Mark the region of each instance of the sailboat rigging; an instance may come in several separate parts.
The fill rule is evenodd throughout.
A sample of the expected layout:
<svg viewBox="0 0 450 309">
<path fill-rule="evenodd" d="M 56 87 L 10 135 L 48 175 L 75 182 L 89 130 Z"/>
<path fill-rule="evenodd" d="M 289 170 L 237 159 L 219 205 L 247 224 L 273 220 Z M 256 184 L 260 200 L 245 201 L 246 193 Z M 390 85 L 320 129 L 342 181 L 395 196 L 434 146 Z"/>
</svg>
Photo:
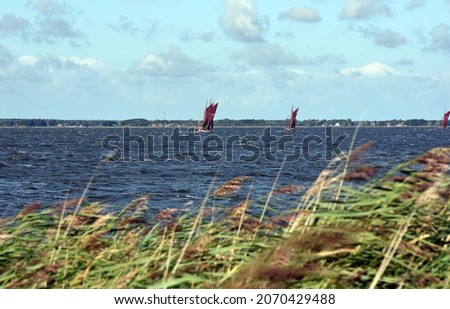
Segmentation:
<svg viewBox="0 0 450 309">
<path fill-rule="evenodd" d="M 299 108 L 298 107 L 294 110 L 293 106 L 292 105 L 291 110 L 289 126 L 284 129 L 289 132 L 291 131 L 295 131 L 296 123 L 296 119 Z"/>
<path fill-rule="evenodd" d="M 208 132 L 213 130 L 214 126 L 214 119 L 217 108 L 219 103 L 217 102 L 212 102 L 212 100 L 211 99 L 209 104 L 208 106 L 208 102 L 205 107 L 203 118 L 202 126 L 198 126 L 195 131 L 202 132 Z"/>
<path fill-rule="evenodd" d="M 444 112 L 443 118 L 441 122 L 441 129 L 444 129 L 447 125 L 448 120 L 450 115 L 450 111 L 446 112 Z"/>
</svg>

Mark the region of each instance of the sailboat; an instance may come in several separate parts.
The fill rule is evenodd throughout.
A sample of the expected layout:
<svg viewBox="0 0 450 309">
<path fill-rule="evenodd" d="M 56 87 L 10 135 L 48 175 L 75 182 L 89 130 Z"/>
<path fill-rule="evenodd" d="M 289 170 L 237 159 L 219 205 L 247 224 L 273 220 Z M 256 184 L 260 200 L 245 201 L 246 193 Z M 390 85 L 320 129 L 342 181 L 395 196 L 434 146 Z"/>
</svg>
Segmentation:
<svg viewBox="0 0 450 309">
<path fill-rule="evenodd" d="M 450 115 L 450 111 L 446 112 L 444 112 L 443 119 L 442 119 L 440 128 L 443 129 L 447 126 L 448 119 Z"/>
<path fill-rule="evenodd" d="M 197 132 L 209 132 L 213 130 L 214 126 L 214 119 L 217 108 L 219 103 L 215 102 L 214 104 L 211 99 L 209 104 L 208 106 L 208 102 L 205 107 L 202 126 L 198 126 L 196 129 Z"/>
<path fill-rule="evenodd" d="M 292 105 L 290 117 L 289 127 L 285 127 L 285 131 L 289 132 L 294 131 L 295 131 L 296 123 L 296 119 L 299 108 L 298 107 L 294 110 L 293 106 Z"/>
</svg>

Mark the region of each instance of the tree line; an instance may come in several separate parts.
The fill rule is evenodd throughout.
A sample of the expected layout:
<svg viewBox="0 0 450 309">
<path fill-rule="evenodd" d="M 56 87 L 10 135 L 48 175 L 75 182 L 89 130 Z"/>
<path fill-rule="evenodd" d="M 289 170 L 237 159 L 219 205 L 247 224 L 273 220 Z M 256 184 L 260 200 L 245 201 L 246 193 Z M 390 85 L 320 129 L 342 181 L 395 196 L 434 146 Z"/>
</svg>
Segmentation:
<svg viewBox="0 0 450 309">
<path fill-rule="evenodd" d="M 140 118 L 135 119 L 121 120 L 69 120 L 47 119 L 0 119 L 0 127 L 119 127 L 123 126 L 144 127 L 176 127 L 180 126 L 187 127 L 194 127 L 200 124 L 195 120 L 148 120 Z M 309 119 L 307 120 L 297 120 L 297 126 L 317 127 L 324 126 L 363 126 L 367 127 L 374 126 L 431 126 L 439 126 L 441 120 L 409 119 L 405 120 L 397 119 L 378 121 L 356 121 L 349 119 Z M 239 127 L 246 126 L 253 127 L 257 126 L 261 127 L 265 126 L 282 127 L 288 125 L 288 119 L 280 120 L 250 119 L 229 119 L 219 119 L 214 121 L 214 127 Z"/>
</svg>

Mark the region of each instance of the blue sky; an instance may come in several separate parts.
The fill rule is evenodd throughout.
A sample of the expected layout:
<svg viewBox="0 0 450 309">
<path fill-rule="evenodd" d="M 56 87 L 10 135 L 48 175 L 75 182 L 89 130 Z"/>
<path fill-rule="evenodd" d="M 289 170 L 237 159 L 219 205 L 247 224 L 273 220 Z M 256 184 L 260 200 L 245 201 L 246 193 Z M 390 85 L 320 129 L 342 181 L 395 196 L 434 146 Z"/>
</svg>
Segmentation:
<svg viewBox="0 0 450 309">
<path fill-rule="evenodd" d="M 180 0 L 116 0 L 112 1 L 2 0 L 0 4 L 0 118 L 112 119 L 119 120 L 134 118 L 157 119 L 199 119 L 206 101 L 210 98 L 220 102 L 216 118 L 248 119 L 283 119 L 287 117 L 292 105 L 301 107 L 297 119 L 319 119 L 342 118 L 373 120 L 422 118 L 440 119 L 444 109 L 450 109 L 450 0 L 307 0 L 303 1 L 241 0 L 184 1 Z"/>
</svg>

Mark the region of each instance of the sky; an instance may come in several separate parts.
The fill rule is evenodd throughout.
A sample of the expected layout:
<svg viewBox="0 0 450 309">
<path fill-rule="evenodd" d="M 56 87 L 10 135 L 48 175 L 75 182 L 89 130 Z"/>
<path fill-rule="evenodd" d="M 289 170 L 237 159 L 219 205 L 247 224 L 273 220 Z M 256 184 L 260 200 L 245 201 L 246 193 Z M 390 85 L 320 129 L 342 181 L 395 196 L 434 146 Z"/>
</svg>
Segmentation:
<svg viewBox="0 0 450 309">
<path fill-rule="evenodd" d="M 207 1 L 157 0 L 1 0 L 0 5 L 0 118 L 25 118 L 107 120 L 122 120 L 134 118 L 180 120 L 201 118 L 205 104 L 211 100 L 220 102 L 215 119 L 286 119 L 292 106 L 301 108 L 296 119 L 342 119 L 363 120 L 419 119 L 438 120 L 450 106 L 450 0 L 282 0 L 211 0 Z"/>
</svg>

